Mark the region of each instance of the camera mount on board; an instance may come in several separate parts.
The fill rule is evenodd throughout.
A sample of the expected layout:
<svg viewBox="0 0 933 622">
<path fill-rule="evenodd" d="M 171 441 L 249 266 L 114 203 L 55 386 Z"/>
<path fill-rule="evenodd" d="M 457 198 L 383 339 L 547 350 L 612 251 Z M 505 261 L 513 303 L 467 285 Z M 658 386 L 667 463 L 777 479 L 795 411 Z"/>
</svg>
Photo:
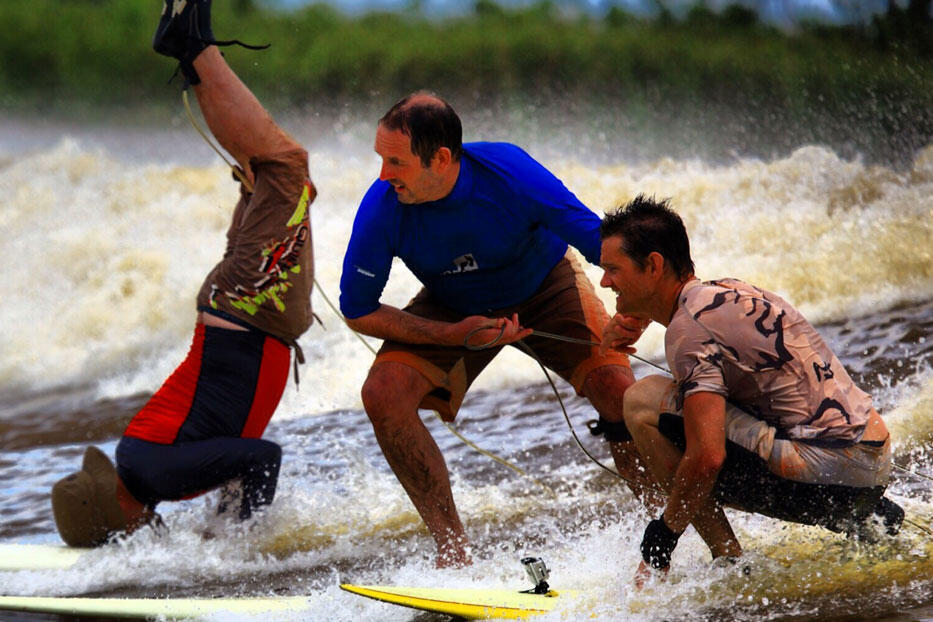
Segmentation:
<svg viewBox="0 0 933 622">
<path fill-rule="evenodd" d="M 549 576 L 550 572 L 542 558 L 530 557 L 521 558 L 521 562 L 529 578 L 536 585 L 531 589 L 523 591 L 525 593 L 546 594 L 551 590 L 546 580 Z"/>
</svg>

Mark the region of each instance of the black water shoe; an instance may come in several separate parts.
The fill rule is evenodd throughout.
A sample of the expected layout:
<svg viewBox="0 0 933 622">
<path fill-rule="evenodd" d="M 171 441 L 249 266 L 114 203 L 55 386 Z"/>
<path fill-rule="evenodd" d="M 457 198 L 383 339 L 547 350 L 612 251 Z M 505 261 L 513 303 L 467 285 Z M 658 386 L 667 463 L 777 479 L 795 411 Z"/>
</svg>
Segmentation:
<svg viewBox="0 0 933 622">
<path fill-rule="evenodd" d="M 180 69 L 189 84 L 196 85 L 202 81 L 193 67 L 193 62 L 202 51 L 210 45 L 227 46 L 236 44 L 248 49 L 258 50 L 266 48 L 270 45 L 250 45 L 237 40 L 219 41 L 215 39 L 211 29 L 211 0 L 164 0 L 163 11 L 153 39 L 153 47 L 156 52 L 180 60 Z"/>
<path fill-rule="evenodd" d="M 854 537 L 861 541 L 871 544 L 875 544 L 881 542 L 885 536 L 896 536 L 899 532 L 905 518 L 905 512 L 901 506 L 885 497 L 881 497 L 871 512 L 861 520 L 847 525 L 845 531 L 849 537 Z"/>
<path fill-rule="evenodd" d="M 885 497 L 882 497 L 874 509 L 873 514 L 882 520 L 886 533 L 892 536 L 897 535 L 902 525 L 905 518 L 905 511 L 896 503 Z"/>
<path fill-rule="evenodd" d="M 164 0 L 163 12 L 153 39 L 153 47 L 156 52 L 180 60 L 180 70 L 190 84 L 200 84 L 200 78 L 193 66 L 194 59 L 208 46 L 216 43 L 210 26 L 210 10 L 211 0 Z"/>
</svg>

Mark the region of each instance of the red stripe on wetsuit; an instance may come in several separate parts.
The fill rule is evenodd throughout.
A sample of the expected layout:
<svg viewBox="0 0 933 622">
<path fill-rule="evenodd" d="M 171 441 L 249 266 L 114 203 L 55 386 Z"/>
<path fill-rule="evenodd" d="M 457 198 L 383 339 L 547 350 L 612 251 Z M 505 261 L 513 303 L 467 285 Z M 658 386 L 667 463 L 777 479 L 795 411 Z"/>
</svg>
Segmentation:
<svg viewBox="0 0 933 622">
<path fill-rule="evenodd" d="M 172 444 L 179 439 L 179 431 L 184 427 L 189 440 L 219 436 L 261 437 L 278 404 L 288 378 L 290 358 L 289 348 L 276 338 L 256 332 L 234 331 L 210 327 L 209 331 L 223 331 L 208 335 L 208 327 L 198 323 L 187 357 L 128 425 L 124 435 L 155 443 Z M 230 350 L 234 356 L 226 356 L 224 339 L 237 341 L 254 340 L 261 344 L 261 359 L 258 365 L 246 358 L 252 365 L 236 365 L 237 357 L 243 357 L 243 352 Z M 216 372 L 217 363 L 233 365 L 230 375 Z M 215 371 L 213 377 L 204 373 L 206 360 Z M 221 385 L 222 381 L 232 382 L 231 391 Z"/>
</svg>

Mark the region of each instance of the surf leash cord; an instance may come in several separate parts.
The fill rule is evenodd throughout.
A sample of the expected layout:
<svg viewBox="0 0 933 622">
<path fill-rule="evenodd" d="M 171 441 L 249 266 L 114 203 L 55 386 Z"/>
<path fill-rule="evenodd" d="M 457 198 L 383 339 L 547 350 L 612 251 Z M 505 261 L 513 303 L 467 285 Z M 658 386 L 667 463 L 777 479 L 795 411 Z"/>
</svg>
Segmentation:
<svg viewBox="0 0 933 622">
<path fill-rule="evenodd" d="M 202 138 L 231 169 L 234 174 L 251 194 L 254 190 L 253 186 L 240 168 L 229 161 L 225 155 L 213 142 L 201 128 L 196 121 L 190 105 L 187 88 L 182 89 L 182 98 L 187 118 L 193 127 Z"/>
<path fill-rule="evenodd" d="M 574 440 L 585 455 L 598 466 L 622 480 L 626 480 L 620 473 L 604 464 L 589 452 L 578 437 L 561 396 L 545 365 L 537 355 L 522 339 L 513 344 L 527 354 L 537 362 L 558 401 L 563 415 Z M 531 335 L 570 343 L 599 347 L 600 343 L 589 340 L 575 338 L 533 329 Z M 502 326 L 498 336 L 488 343 L 473 345 L 469 343 L 470 338 L 482 329 L 487 331 L 488 327 L 481 327 L 470 332 L 464 339 L 464 347 L 473 351 L 482 350 L 495 347 L 504 334 L 505 326 Z M 648 360 L 630 353 L 628 356 L 635 358 L 670 375 L 670 371 L 659 365 Z"/>
<path fill-rule="evenodd" d="M 601 343 L 589 340 L 570 337 L 533 329 L 530 336 L 534 336 L 552 339 L 569 343 L 599 347 Z M 470 332 L 466 337 L 464 341 L 464 347 L 469 350 L 477 351 L 493 347 L 497 344 L 504 334 L 505 326 L 502 326 L 498 336 L 488 343 L 475 345 L 470 345 L 469 340 L 473 335 L 482 330 L 487 330 L 489 327 L 482 327 Z M 672 373 L 665 368 L 651 361 L 634 354 L 628 354 L 627 356 L 634 358 L 659 370 L 670 375 Z"/>
<path fill-rule="evenodd" d="M 557 399 L 566 422 L 573 438 L 576 443 L 585 455 L 599 467 L 620 479 L 624 480 L 621 474 L 614 469 L 607 466 L 589 452 L 580 440 L 570 419 L 564 403 L 556 386 L 549 373 L 543 363 L 534 351 L 526 344 L 521 340 L 514 343 L 538 363 L 553 392 Z"/>
</svg>

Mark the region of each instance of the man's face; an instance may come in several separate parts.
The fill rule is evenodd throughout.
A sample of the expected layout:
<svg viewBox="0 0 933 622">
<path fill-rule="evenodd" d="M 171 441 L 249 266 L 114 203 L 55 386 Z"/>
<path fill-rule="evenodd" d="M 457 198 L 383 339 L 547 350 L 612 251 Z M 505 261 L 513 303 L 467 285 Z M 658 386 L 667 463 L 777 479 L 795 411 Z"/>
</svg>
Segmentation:
<svg viewBox="0 0 933 622">
<path fill-rule="evenodd" d="M 642 269 L 630 258 L 621 251 L 622 241 L 621 236 L 612 236 L 602 240 L 600 265 L 604 271 L 599 285 L 612 289 L 617 294 L 616 307 L 617 312 L 638 317 L 649 317 L 651 299 L 654 293 L 654 281 L 650 276 L 647 269 Z"/>
<path fill-rule="evenodd" d="M 443 181 L 438 168 L 438 158 L 434 158 L 429 167 L 424 167 L 420 158 L 412 152 L 410 137 L 397 130 L 388 130 L 380 124 L 377 128 L 374 150 L 383 159 L 379 179 L 390 183 L 394 188 L 401 203 L 413 204 L 436 200 L 444 197 Z"/>
</svg>

